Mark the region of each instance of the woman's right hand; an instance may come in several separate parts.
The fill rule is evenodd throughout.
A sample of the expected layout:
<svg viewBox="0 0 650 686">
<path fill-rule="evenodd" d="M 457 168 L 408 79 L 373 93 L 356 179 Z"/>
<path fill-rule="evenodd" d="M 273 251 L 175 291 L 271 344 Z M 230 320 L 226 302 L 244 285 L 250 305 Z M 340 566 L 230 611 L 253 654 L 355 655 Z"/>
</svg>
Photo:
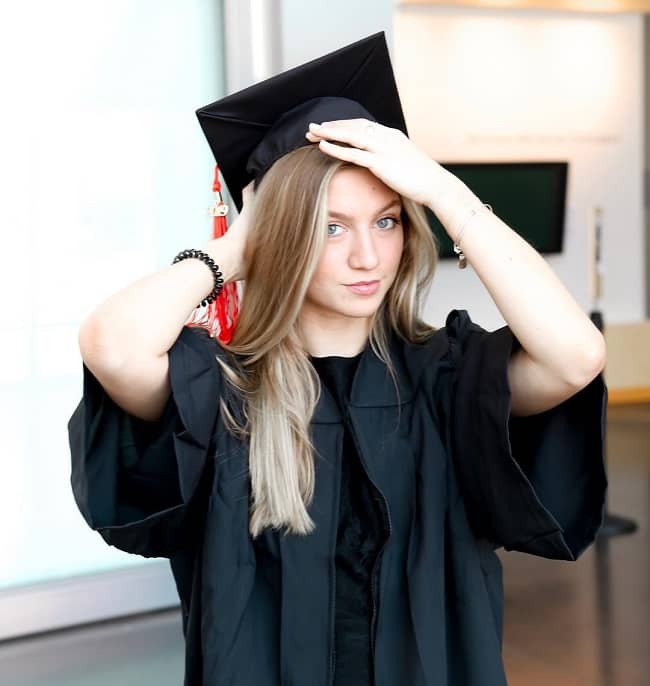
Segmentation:
<svg viewBox="0 0 650 686">
<path fill-rule="evenodd" d="M 207 248 L 207 252 L 219 263 L 219 253 L 223 246 L 219 241 L 227 241 L 234 249 L 237 259 L 237 265 L 232 280 L 236 281 L 245 280 L 247 272 L 247 253 L 246 249 L 250 225 L 251 206 L 254 199 L 253 180 L 242 191 L 242 195 L 243 203 L 241 211 L 223 236 L 209 241 Z"/>
</svg>

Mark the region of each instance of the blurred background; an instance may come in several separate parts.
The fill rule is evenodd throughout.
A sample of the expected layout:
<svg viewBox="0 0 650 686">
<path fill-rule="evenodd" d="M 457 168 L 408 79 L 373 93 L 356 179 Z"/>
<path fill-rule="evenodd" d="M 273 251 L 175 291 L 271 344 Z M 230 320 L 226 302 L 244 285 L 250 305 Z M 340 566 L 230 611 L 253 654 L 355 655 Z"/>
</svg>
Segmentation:
<svg viewBox="0 0 650 686">
<path fill-rule="evenodd" d="M 84 524 L 72 498 L 66 424 L 81 395 L 81 359 L 77 343 L 78 326 L 96 305 L 129 282 L 169 264 L 179 250 L 199 244 L 211 235 L 209 206 L 214 162 L 194 114 L 197 108 L 274 74 L 378 31 L 385 30 L 411 138 L 436 160 L 469 175 L 468 183 L 480 196 L 482 173 L 520 184 L 493 190 L 507 198 L 495 211 L 505 218 L 526 198 L 537 199 L 552 241 L 540 251 L 585 311 L 603 323 L 607 342 L 609 508 L 624 518 L 619 531 L 598 541 L 577 563 L 564 563 L 505 552 L 506 615 L 505 660 L 511 685 L 563 684 L 634 686 L 649 683 L 650 545 L 647 528 L 650 505 L 650 243 L 648 239 L 650 2 L 615 0 L 480 0 L 457 2 L 374 0 L 61 0 L 56 3 L 33 0 L 0 7 L 0 81 L 3 98 L 0 132 L 0 244 L 5 258 L 1 275 L 0 414 L 4 444 L 0 457 L 0 683 L 4 686 L 95 684 L 181 684 L 183 649 L 176 592 L 167 562 L 131 556 L 109 547 Z M 468 309 L 474 321 L 491 330 L 504 325 L 500 314 L 473 269 L 457 270 L 455 258 L 442 259 L 423 317 L 438 327 L 452 308 Z M 512 226 L 528 238 L 525 225 Z"/>
</svg>

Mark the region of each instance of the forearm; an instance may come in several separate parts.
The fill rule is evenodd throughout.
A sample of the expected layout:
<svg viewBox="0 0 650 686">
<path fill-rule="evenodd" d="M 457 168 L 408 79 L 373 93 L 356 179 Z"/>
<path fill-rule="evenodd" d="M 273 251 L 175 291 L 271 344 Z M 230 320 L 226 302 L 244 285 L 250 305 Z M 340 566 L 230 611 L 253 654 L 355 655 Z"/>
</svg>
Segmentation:
<svg viewBox="0 0 650 686">
<path fill-rule="evenodd" d="M 466 258 L 490 294 L 501 314 L 524 349 L 531 357 L 554 373 L 573 383 L 580 383 L 582 379 L 589 378 L 595 369 L 604 362 L 605 350 L 603 337 L 540 254 L 496 215 L 484 209 L 470 219 L 462 236 L 461 245 Z M 469 216 L 471 208 L 481 206 L 481 200 L 460 180 L 445 171 L 438 178 L 437 188 L 428 205 L 440 220 L 452 240 L 456 240 L 459 232 Z"/>
<path fill-rule="evenodd" d="M 122 365 L 126 360 L 154 356 L 161 356 L 171 348 L 192 311 L 214 288 L 214 278 L 208 265 L 197 259 L 185 259 L 139 279 L 118 291 L 97 307 L 82 324 L 79 333 L 79 342 L 82 353 L 99 357 L 107 364 Z M 208 253 L 218 265 L 225 283 L 235 278 L 239 261 L 239 248 L 236 241 L 227 240 L 227 236 L 209 241 L 200 248 Z"/>
</svg>

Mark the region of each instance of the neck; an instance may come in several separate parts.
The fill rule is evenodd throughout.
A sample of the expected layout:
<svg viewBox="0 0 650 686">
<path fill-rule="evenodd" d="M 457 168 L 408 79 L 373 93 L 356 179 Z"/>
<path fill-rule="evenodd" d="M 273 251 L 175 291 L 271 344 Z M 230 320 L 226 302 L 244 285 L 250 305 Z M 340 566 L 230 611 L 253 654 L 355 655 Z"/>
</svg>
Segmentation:
<svg viewBox="0 0 650 686">
<path fill-rule="evenodd" d="M 366 345 L 370 329 L 370 320 L 366 318 L 353 318 L 347 317 L 337 320 L 325 322 L 305 317 L 300 320 L 299 325 L 300 334 L 307 352 L 314 357 L 336 356 L 347 357 L 353 357 L 362 352 Z"/>
</svg>

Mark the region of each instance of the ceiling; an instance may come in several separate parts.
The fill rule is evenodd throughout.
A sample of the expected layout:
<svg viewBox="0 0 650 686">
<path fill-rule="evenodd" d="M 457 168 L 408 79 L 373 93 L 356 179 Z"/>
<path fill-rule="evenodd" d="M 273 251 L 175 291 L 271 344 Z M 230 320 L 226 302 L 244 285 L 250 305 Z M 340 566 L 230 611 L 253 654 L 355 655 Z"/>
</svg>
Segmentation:
<svg viewBox="0 0 650 686">
<path fill-rule="evenodd" d="M 399 5 L 427 5 L 466 6 L 505 9 L 542 9 L 581 12 L 603 12 L 616 13 L 627 12 L 650 13 L 650 0 L 400 0 Z"/>
</svg>

